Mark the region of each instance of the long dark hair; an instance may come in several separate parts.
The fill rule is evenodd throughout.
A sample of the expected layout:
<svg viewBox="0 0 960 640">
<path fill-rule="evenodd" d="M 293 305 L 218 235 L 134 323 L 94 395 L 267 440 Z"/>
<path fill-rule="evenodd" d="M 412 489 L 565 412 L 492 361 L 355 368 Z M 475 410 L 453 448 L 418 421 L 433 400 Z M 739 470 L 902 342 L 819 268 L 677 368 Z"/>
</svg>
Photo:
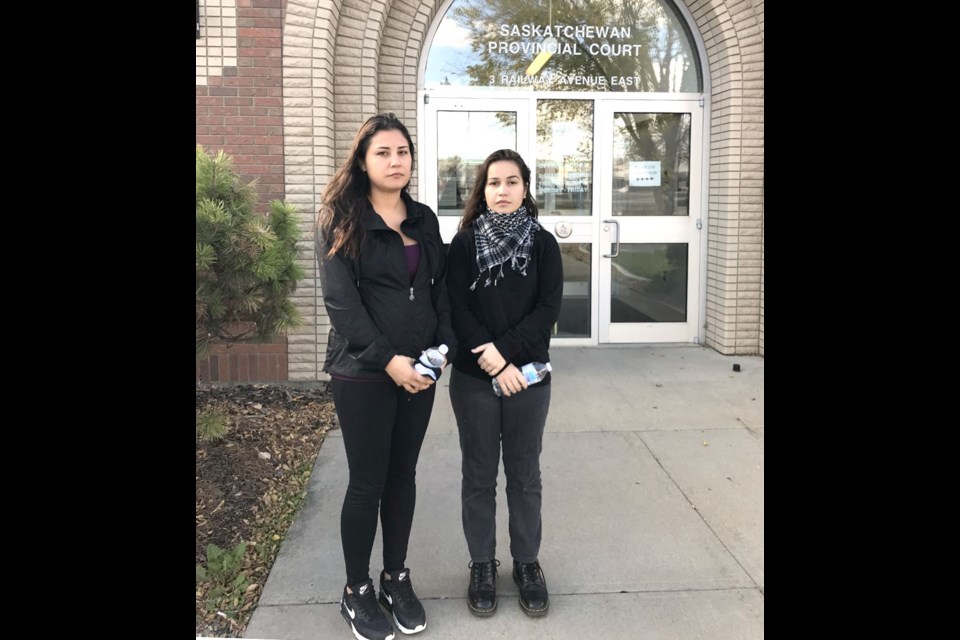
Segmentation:
<svg viewBox="0 0 960 640">
<path fill-rule="evenodd" d="M 459 225 L 460 230 L 470 227 L 478 216 L 486 210 L 485 188 L 490 165 L 495 162 L 502 161 L 510 161 L 516 163 L 520 170 L 526 193 L 522 203 L 526 208 L 529 215 L 536 219 L 538 215 L 538 208 L 530 189 L 531 179 L 531 171 L 520 155 L 516 151 L 509 149 L 500 149 L 490 154 L 478 169 L 474 186 L 465 205 L 464 212 Z"/>
<path fill-rule="evenodd" d="M 358 130 L 348 156 L 323 191 L 317 221 L 317 225 L 331 247 L 328 257 L 341 250 L 348 257 L 356 257 L 359 253 L 364 231 L 361 219 L 362 203 L 370 191 L 369 176 L 361 167 L 374 135 L 383 130 L 398 130 L 405 136 L 411 156 L 411 176 L 415 166 L 415 151 L 412 139 L 405 125 L 392 113 L 382 113 L 369 118 Z M 410 189 L 408 183 L 403 190 Z"/>
</svg>

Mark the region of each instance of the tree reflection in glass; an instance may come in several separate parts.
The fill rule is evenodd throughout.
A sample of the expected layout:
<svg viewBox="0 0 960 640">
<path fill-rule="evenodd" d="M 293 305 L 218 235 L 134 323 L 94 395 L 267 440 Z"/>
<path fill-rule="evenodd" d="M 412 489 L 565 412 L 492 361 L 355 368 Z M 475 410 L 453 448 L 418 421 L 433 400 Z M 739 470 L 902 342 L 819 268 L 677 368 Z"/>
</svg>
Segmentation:
<svg viewBox="0 0 960 640">
<path fill-rule="evenodd" d="M 542 215 L 571 216 L 590 216 L 592 210 L 593 190 L 593 100 L 537 100 L 537 144 L 535 193 Z"/>
<path fill-rule="evenodd" d="M 684 22 L 670 3 L 654 0 L 503 0 L 493 3 L 483 0 L 456 0 L 447 11 L 438 30 L 437 45 L 430 48 L 425 77 L 427 89 L 445 85 L 489 86 L 552 91 L 700 92 L 702 88 L 696 51 Z M 531 64 L 544 49 L 554 52 L 534 74 L 526 73 Z M 457 34 L 459 40 L 450 37 L 446 34 Z"/>
<path fill-rule="evenodd" d="M 613 205 L 612 216 L 684 216 L 689 214 L 689 188 L 691 117 L 689 113 L 616 113 L 614 138 Z M 630 165 L 637 162 L 657 163 L 659 186 L 641 186 L 636 179 L 636 165 Z"/>
</svg>

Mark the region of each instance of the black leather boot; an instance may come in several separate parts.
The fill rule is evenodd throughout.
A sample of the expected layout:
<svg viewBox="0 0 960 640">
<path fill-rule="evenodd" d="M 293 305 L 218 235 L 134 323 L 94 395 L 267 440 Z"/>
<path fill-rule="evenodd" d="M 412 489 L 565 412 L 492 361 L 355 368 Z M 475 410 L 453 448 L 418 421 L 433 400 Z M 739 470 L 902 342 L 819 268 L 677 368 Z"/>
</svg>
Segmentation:
<svg viewBox="0 0 960 640">
<path fill-rule="evenodd" d="M 488 562 L 471 562 L 469 566 L 471 570 L 470 580 L 468 588 L 468 605 L 472 613 L 479 616 L 488 616 L 493 614 L 497 608 L 496 581 L 498 573 L 497 568 L 499 561 L 494 559 Z"/>
<path fill-rule="evenodd" d="M 541 616 L 547 613 L 549 606 L 549 599 L 545 577 L 538 561 L 531 563 L 522 563 L 513 561 L 513 578 L 520 591 L 519 603 L 525 614 L 532 616 Z"/>
</svg>

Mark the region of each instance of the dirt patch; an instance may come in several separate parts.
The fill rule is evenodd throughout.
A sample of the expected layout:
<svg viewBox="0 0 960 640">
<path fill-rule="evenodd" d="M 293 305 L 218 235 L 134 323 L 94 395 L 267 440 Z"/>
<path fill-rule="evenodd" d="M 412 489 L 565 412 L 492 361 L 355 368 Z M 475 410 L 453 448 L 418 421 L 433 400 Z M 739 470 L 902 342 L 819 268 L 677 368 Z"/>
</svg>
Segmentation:
<svg viewBox="0 0 960 640">
<path fill-rule="evenodd" d="M 196 404 L 197 412 L 218 409 L 228 416 L 231 425 L 223 440 L 212 443 L 197 442 L 196 454 L 196 564 L 205 564 L 207 557 L 207 546 L 212 543 L 224 550 L 231 549 L 241 542 L 260 543 L 260 551 L 246 553 L 243 570 L 253 587 L 231 620 L 206 610 L 206 595 L 199 586 L 197 593 L 197 636 L 240 637 L 253 611 L 287 528 L 296 514 L 286 496 L 304 493 L 309 475 L 327 431 L 337 428 L 336 416 L 331 396 L 324 385 L 315 389 L 296 389 L 282 386 L 242 385 L 229 387 L 197 387 Z"/>
</svg>

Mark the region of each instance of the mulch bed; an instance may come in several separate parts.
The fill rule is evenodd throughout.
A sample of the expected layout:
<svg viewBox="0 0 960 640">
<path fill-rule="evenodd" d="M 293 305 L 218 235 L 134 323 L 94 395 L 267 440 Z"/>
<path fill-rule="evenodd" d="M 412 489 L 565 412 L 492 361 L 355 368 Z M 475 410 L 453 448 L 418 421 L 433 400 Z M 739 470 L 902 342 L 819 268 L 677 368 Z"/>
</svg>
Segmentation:
<svg viewBox="0 0 960 640">
<path fill-rule="evenodd" d="M 304 389 L 263 385 L 239 385 L 227 387 L 198 386 L 196 393 L 197 412 L 218 408 L 230 417 L 230 427 L 224 438 L 217 442 L 198 442 L 196 453 L 196 563 L 205 564 L 207 545 L 212 543 L 225 550 L 231 549 L 240 542 L 252 542 L 265 524 L 279 519 L 292 521 L 293 514 L 285 513 L 276 497 L 300 490 L 305 485 L 302 470 L 307 463 L 311 469 L 328 430 L 338 428 L 331 395 L 324 384 L 318 388 Z M 239 637 L 255 606 L 261 591 L 254 588 L 236 623 L 205 611 L 198 591 L 197 613 L 198 619 L 197 636 Z M 244 566 L 252 581 L 263 586 L 276 553 L 258 561 L 262 566 Z M 278 548 L 282 540 L 273 540 Z"/>
</svg>

